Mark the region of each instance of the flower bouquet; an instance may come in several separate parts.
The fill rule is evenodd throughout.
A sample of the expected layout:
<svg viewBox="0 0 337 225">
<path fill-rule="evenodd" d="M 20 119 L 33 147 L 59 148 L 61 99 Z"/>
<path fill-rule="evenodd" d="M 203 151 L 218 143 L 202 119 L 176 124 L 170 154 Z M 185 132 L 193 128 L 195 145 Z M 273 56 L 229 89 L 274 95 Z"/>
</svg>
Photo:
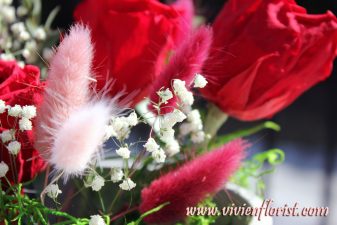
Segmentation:
<svg viewBox="0 0 337 225">
<path fill-rule="evenodd" d="M 179 0 L 167 4 L 154 0 L 85 0 L 77 5 L 73 13 L 74 23 L 65 31 L 51 26 L 60 10 L 58 6 L 45 18 L 44 5 L 49 3 L 38 0 L 23 0 L 14 4 L 9 0 L 0 0 L 0 117 L 1 121 L 0 186 L 0 224 L 84 224 L 94 225 L 125 224 L 129 225 L 148 224 L 202 225 L 217 224 L 256 224 L 256 218 L 249 216 L 230 216 L 209 210 L 232 205 L 247 204 L 253 207 L 262 200 L 265 187 L 262 176 L 273 171 L 275 166 L 284 161 L 284 152 L 278 148 L 249 155 L 249 148 L 255 145 L 246 138 L 265 129 L 280 131 L 279 125 L 271 121 L 265 121 L 253 127 L 224 133 L 220 129 L 230 117 L 244 122 L 268 119 L 289 105 L 306 90 L 329 77 L 337 50 L 337 18 L 330 12 L 320 15 L 310 15 L 292 0 L 228 0 L 212 24 L 206 23 L 201 14 L 197 14 L 192 0 Z M 271 217 L 265 217 L 262 224 L 272 224 Z M 219 195 L 225 202 L 218 203 Z"/>
</svg>

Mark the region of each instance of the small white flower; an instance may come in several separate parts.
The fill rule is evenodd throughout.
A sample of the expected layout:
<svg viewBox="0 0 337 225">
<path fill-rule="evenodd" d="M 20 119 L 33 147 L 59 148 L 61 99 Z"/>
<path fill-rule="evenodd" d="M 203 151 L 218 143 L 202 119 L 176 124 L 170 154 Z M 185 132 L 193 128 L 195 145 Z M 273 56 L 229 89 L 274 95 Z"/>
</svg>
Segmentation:
<svg viewBox="0 0 337 225">
<path fill-rule="evenodd" d="M 6 105 L 4 101 L 2 100 L 0 100 L 0 114 L 3 113 L 6 109 Z"/>
<path fill-rule="evenodd" d="M 18 36 L 19 40 L 23 41 L 27 41 L 30 37 L 30 35 L 27 31 L 23 31 L 21 32 L 20 32 Z"/>
<path fill-rule="evenodd" d="M 22 117 L 24 117 L 28 119 L 32 119 L 32 118 L 36 117 L 36 107 L 32 105 L 26 105 L 28 106 L 23 106 L 22 109 Z"/>
<path fill-rule="evenodd" d="M 25 26 L 23 22 L 19 22 L 17 23 L 13 23 L 15 24 L 11 25 L 11 28 L 10 28 L 13 33 L 17 35 L 22 32 L 25 31 Z"/>
<path fill-rule="evenodd" d="M 122 190 L 130 190 L 134 188 L 135 186 L 136 188 L 136 184 L 129 178 L 128 178 L 124 180 L 123 181 L 119 186 Z"/>
<path fill-rule="evenodd" d="M 152 156 L 157 163 L 164 163 L 166 158 L 166 155 L 164 151 L 165 150 L 159 149 L 157 150 L 156 150 L 152 152 Z"/>
<path fill-rule="evenodd" d="M 169 88 L 166 88 L 168 89 L 158 91 L 157 93 L 160 98 L 161 102 L 166 103 L 164 104 L 168 103 L 167 101 L 173 98 L 173 95 Z"/>
<path fill-rule="evenodd" d="M 194 80 L 194 87 L 197 88 L 204 88 L 207 84 L 208 83 L 204 76 L 203 76 L 200 74 L 196 74 Z"/>
<path fill-rule="evenodd" d="M 145 145 L 144 146 L 148 152 L 152 152 L 158 150 L 160 147 L 153 138 L 149 138 Z"/>
<path fill-rule="evenodd" d="M 21 116 L 22 111 L 22 107 L 20 105 L 16 105 L 12 107 L 9 107 L 8 110 L 8 115 L 13 117 L 17 117 Z"/>
<path fill-rule="evenodd" d="M 170 113 L 176 123 L 179 122 L 179 123 L 186 119 L 186 115 L 181 111 L 177 109 L 173 109 L 175 110 L 171 113 Z"/>
<path fill-rule="evenodd" d="M 8 151 L 12 154 L 15 155 L 17 155 L 21 148 L 21 143 L 17 141 L 11 141 L 7 146 Z"/>
<path fill-rule="evenodd" d="M 15 59 L 14 55 L 13 55 L 9 53 L 2 53 L 4 54 L 0 54 L 0 59 L 1 59 L 6 61 L 13 60 Z"/>
<path fill-rule="evenodd" d="M 169 157 L 170 155 L 170 157 L 180 152 L 180 148 L 179 144 L 177 140 L 174 139 L 166 143 L 165 150 Z"/>
<path fill-rule="evenodd" d="M 203 129 L 203 126 L 200 113 L 198 110 L 195 109 L 191 111 L 188 115 L 188 119 L 187 119 L 190 123 L 193 131 L 198 131 Z"/>
<path fill-rule="evenodd" d="M 19 122 L 19 127 L 21 131 L 30 130 L 32 130 L 32 122 L 28 119 L 24 117 L 20 119 Z"/>
<path fill-rule="evenodd" d="M 36 61 L 36 53 L 35 55 L 34 50 L 25 49 L 22 51 L 22 55 L 28 63 L 30 63 L 34 62 L 35 59 Z"/>
<path fill-rule="evenodd" d="M 192 142 L 195 143 L 200 143 L 204 141 L 205 139 L 205 133 L 203 131 L 200 131 L 192 133 L 191 138 Z"/>
<path fill-rule="evenodd" d="M 180 80 L 178 79 L 174 79 L 173 82 L 173 88 L 176 93 L 182 93 L 186 91 L 185 81 Z"/>
<path fill-rule="evenodd" d="M 111 181 L 114 183 L 121 181 L 123 178 L 124 174 L 122 170 L 123 169 L 117 168 L 112 168 L 110 172 L 111 176 Z"/>
<path fill-rule="evenodd" d="M 98 175 L 96 175 L 93 180 L 91 186 L 92 190 L 94 191 L 98 191 L 103 187 L 105 182 L 104 178 Z"/>
<path fill-rule="evenodd" d="M 4 21 L 8 23 L 11 23 L 15 21 L 15 8 L 11 6 L 1 6 L 0 11 L 0 13 Z"/>
<path fill-rule="evenodd" d="M 0 164 L 0 178 L 5 177 L 6 173 L 8 172 L 9 168 L 7 164 L 5 162 L 1 161 Z"/>
<path fill-rule="evenodd" d="M 41 40 L 41 41 L 46 39 L 46 34 L 45 30 L 41 27 L 39 27 L 35 30 L 34 35 L 34 36 L 37 40 Z"/>
<path fill-rule="evenodd" d="M 195 102 L 194 101 L 193 93 L 189 91 L 186 91 L 186 92 L 180 95 L 179 96 L 179 97 L 183 104 L 190 105 L 191 105 Z"/>
<path fill-rule="evenodd" d="M 126 119 L 125 117 L 116 117 L 112 119 L 111 125 L 113 128 L 116 134 L 115 138 L 116 137 L 119 140 L 126 139 L 128 136 L 130 132 L 129 123 Z"/>
<path fill-rule="evenodd" d="M 105 221 L 103 219 L 100 215 L 94 215 L 90 217 L 89 225 L 106 225 Z"/>
<path fill-rule="evenodd" d="M 16 11 L 18 16 L 21 17 L 25 16 L 26 14 L 27 16 L 28 10 L 25 6 L 21 5 L 17 8 L 17 10 Z"/>
<path fill-rule="evenodd" d="M 174 140 L 174 133 L 175 133 L 174 129 L 170 128 L 163 128 L 165 129 L 161 129 L 160 132 L 161 136 L 160 137 L 161 140 L 166 143 L 172 140 L 173 138 Z"/>
<path fill-rule="evenodd" d="M 122 147 L 117 150 L 116 151 L 117 154 L 123 158 L 126 159 L 130 158 L 130 151 L 129 149 L 125 147 Z"/>
<path fill-rule="evenodd" d="M 46 187 L 47 196 L 53 199 L 57 199 L 55 198 L 59 197 L 57 196 L 63 192 L 60 190 L 58 185 L 56 184 L 51 184 Z"/>
<path fill-rule="evenodd" d="M 9 129 L 11 130 L 6 130 L 4 131 L 0 134 L 2 142 L 5 143 L 9 141 L 10 141 L 14 140 L 15 136 L 15 130 L 13 129 Z"/>
<path fill-rule="evenodd" d="M 116 134 L 116 133 L 113 126 L 109 125 L 108 124 L 105 128 L 105 133 L 104 140 L 108 140 L 110 138 L 117 135 Z"/>
<path fill-rule="evenodd" d="M 19 61 L 17 62 L 19 67 L 23 69 L 25 67 L 25 63 L 23 61 Z"/>
<path fill-rule="evenodd" d="M 131 126 L 136 126 L 138 124 L 138 120 L 137 115 L 135 112 L 132 112 L 126 119 L 130 127 Z"/>
</svg>

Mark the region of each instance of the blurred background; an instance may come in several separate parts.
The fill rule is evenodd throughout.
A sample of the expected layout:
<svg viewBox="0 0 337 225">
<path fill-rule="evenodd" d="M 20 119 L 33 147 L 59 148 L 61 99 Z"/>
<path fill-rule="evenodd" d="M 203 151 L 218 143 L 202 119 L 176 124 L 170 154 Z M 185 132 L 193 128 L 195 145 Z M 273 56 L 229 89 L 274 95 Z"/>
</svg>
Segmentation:
<svg viewBox="0 0 337 225">
<path fill-rule="evenodd" d="M 291 224 L 310 225 L 335 225 L 337 220 L 337 106 L 337 62 L 333 74 L 329 79 L 313 88 L 304 94 L 289 107 L 271 119 L 281 125 L 282 131 L 278 133 L 265 131 L 249 139 L 255 144 L 249 153 L 268 150 L 276 147 L 282 149 L 286 155 L 286 161 L 272 174 L 265 177 L 267 189 L 266 197 L 275 200 L 275 206 L 291 205 L 298 201 L 300 207 L 329 207 L 329 217 L 274 217 L 274 225 L 287 225 Z M 45 18 L 56 5 L 61 5 L 61 10 L 56 19 L 53 27 L 68 28 L 72 21 L 72 12 L 80 0 L 48 0 L 43 3 Z M 226 1 L 222 0 L 196 0 L 197 14 L 205 16 L 209 23 L 213 21 L 215 17 Z M 298 4 L 303 5 L 311 14 L 323 13 L 330 9 L 337 16 L 337 0 L 317 0 L 313 1 L 297 0 Z M 226 132 L 251 126 L 255 123 L 242 123 L 231 118 L 220 132 Z"/>
</svg>

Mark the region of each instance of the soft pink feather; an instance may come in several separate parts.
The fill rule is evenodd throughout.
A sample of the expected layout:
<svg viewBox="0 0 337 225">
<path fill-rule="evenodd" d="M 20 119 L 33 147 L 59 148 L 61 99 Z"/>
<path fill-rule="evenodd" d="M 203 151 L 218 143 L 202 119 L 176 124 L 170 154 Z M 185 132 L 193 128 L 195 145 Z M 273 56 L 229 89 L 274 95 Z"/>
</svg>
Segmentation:
<svg viewBox="0 0 337 225">
<path fill-rule="evenodd" d="M 37 124 L 35 136 L 36 141 L 35 145 L 45 159 L 50 158 L 50 150 L 53 143 L 54 137 L 55 134 L 69 116 L 73 112 L 83 105 L 87 103 L 90 97 L 89 90 L 91 71 L 91 64 L 93 56 L 93 49 L 90 37 L 90 31 L 86 28 L 80 25 L 75 25 L 70 30 L 69 34 L 63 39 L 50 63 L 47 81 L 47 86 L 44 95 L 44 101 L 38 109 Z"/>
<path fill-rule="evenodd" d="M 169 64 L 166 67 L 160 76 L 156 81 L 152 88 L 151 95 L 150 97 L 153 102 L 158 102 L 158 98 L 157 91 L 162 87 L 171 89 L 171 83 L 173 79 L 178 79 L 186 81 L 186 84 L 190 85 L 193 81 L 195 74 L 200 72 L 204 62 L 207 58 L 212 39 L 212 32 L 210 28 L 206 27 L 200 27 L 197 31 L 193 32 L 190 36 L 186 38 L 182 44 L 178 47 L 175 53 L 170 60 Z M 168 105 L 167 103 L 164 108 L 161 109 L 162 113 L 172 112 L 173 108 L 168 106 L 175 106 L 177 99 L 175 98 L 168 101 Z"/>
<path fill-rule="evenodd" d="M 193 207 L 204 199 L 207 195 L 215 193 L 221 189 L 228 178 L 238 168 L 240 163 L 243 158 L 245 148 L 249 146 L 245 141 L 238 139 L 214 151 L 205 154 L 185 164 L 181 167 L 167 174 L 152 182 L 150 186 L 142 190 L 141 196 L 142 200 L 140 207 L 140 212 L 143 213 L 160 205 L 168 202 L 171 203 L 159 211 L 145 218 L 145 221 L 149 223 L 167 223 L 176 221 L 182 219 L 186 216 L 186 207 Z"/>
</svg>

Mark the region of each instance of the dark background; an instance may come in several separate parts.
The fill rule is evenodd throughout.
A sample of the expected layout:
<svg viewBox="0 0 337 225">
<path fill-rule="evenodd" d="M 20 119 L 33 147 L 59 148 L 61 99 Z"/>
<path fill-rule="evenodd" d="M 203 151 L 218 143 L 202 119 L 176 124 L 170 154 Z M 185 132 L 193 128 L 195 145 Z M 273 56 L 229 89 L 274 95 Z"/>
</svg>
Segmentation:
<svg viewBox="0 0 337 225">
<path fill-rule="evenodd" d="M 286 160 L 284 164 L 278 168 L 276 172 L 266 178 L 268 191 L 267 196 L 274 199 L 280 205 L 287 203 L 297 202 L 302 206 L 309 206 L 313 207 L 326 206 L 330 206 L 330 214 L 328 218 L 275 218 L 275 225 L 282 225 L 296 224 L 307 225 L 335 225 L 337 220 L 337 166 L 336 166 L 337 152 L 337 63 L 335 63 L 335 68 L 331 77 L 326 81 L 321 83 L 302 95 L 295 103 L 275 116 L 273 120 L 281 125 L 282 129 L 281 133 L 269 132 L 263 132 L 252 138 L 253 143 L 257 143 L 253 151 L 258 151 L 265 150 L 276 147 L 283 149 L 286 154 Z M 43 5 L 44 19 L 56 5 L 61 5 L 61 10 L 54 24 L 55 27 L 67 28 L 72 22 L 72 12 L 80 0 L 45 0 Z M 204 15 L 209 23 L 212 22 L 225 1 L 221 0 L 195 0 L 198 15 L 199 14 Z M 297 3 L 303 6 L 311 13 L 323 13 L 330 9 L 337 16 L 337 0 L 322 0 L 308 1 L 302 0 Z M 234 120 L 230 120 L 223 129 L 222 132 L 230 131 L 235 129 L 252 125 Z"/>
</svg>

